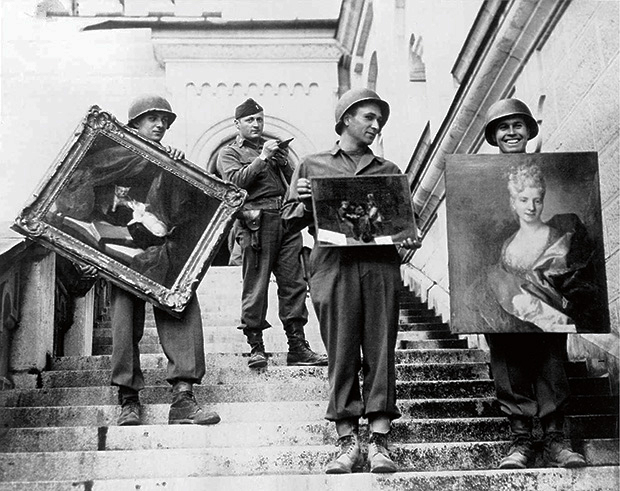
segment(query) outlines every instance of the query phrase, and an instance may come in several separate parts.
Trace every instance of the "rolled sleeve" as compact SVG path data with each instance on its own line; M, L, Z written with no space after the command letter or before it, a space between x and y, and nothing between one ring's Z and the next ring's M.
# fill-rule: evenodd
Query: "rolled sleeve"
M292 233L298 232L313 223L313 216L311 204L307 204L301 201L297 192L297 188L296 184L299 178L305 177L303 161L292 173L291 182L285 197L285 201L281 209L281 216L285 229Z
M262 160L258 157L254 158L249 164L242 163L240 155L232 147L225 147L219 153L217 161L217 168L223 178L244 189L248 189L267 168L268 163Z

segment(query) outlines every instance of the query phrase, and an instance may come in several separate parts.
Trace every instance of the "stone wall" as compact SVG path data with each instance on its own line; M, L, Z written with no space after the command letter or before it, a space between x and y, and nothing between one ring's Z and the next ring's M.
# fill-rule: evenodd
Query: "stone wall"
M576 0L571 2L546 41L534 52L516 81L514 96L523 100L536 112L540 95L547 95L541 113L535 115L544 119L541 128L542 152L597 151L599 156L601 195L612 333L607 335L570 336L569 353L572 358L587 358L605 360L613 375L618 373L618 349L620 250L618 230L619 224L619 130L619 36L618 32L619 2L609 1ZM445 246L445 202L438 209L438 217L425 238L422 249L414 256L410 272L405 273L411 278L427 278L431 281L443 282L447 276L447 262L429 261L429 257L434 254L441 256ZM445 306L445 293L431 289L428 293L428 300L431 305L441 306L440 313L446 318L450 318ZM485 144L479 152L488 153L497 151ZM532 142L527 151L532 151L536 142Z

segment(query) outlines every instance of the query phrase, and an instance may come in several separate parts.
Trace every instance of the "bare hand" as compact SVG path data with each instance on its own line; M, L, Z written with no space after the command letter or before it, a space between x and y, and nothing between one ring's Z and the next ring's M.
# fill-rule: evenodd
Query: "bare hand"
M278 166L283 167L287 165L288 161L288 148L278 148L276 152L275 151L272 157L272 161Z
M417 249L421 247L421 243L419 239L415 238L416 239L410 238L406 238L408 239L403 240L400 245L402 248L409 249Z
M165 149L169 156L175 160L182 160L185 156L184 152L179 149L169 146L165 146Z
M278 144L278 140L267 140L263 146L262 151L260 156L262 160L267 160L273 156L275 152L279 149Z
M92 277L94 278L97 274L98 269L94 267L94 266L83 263L77 262L74 263L74 264L76 268L82 276L87 277Z
M306 178L299 178L297 181L296 189L300 200L310 200L312 196L310 180Z

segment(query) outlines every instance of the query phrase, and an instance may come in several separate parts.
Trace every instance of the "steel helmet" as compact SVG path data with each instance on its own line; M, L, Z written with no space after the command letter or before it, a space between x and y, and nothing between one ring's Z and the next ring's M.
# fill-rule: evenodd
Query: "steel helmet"
M495 131L497 123L502 119L511 116L520 116L524 118L529 133L528 140L535 138L538 135L539 129L537 122L533 117L530 110L526 104L520 100L515 98L510 98L497 101L488 109L486 118L485 131L485 137L487 142L493 146L498 146L495 136Z
M169 117L168 127L170 127L175 120L177 116L172 110L170 103L164 98L158 95L146 94L138 97L130 104L128 112L128 124L130 124L143 115L149 112L156 111L167 113Z
M335 115L336 124L335 129L336 133L340 135L342 132L342 119L345 113L356 104L362 102L369 101L377 103L381 108L383 120L381 124L381 130L386 123L389 117L390 112L390 108L388 103L380 98L378 94L372 90L365 88L358 88L349 90L342 95L336 104Z

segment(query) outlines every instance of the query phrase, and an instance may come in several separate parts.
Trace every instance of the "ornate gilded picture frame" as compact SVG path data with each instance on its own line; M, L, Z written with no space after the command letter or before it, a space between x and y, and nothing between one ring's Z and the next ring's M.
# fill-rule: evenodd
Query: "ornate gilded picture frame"
M111 114L96 106L92 106L14 222L14 229L71 260L91 265L112 282L174 315L181 314L211 263L220 245L225 242L236 213L244 203L246 192L209 174L189 161L172 159L162 146L142 137L133 129L121 123Z
M408 237L417 237L417 231L407 176L399 174L385 175L346 177L317 177L311 179L313 208L317 240L320 246L362 246L398 244Z
M600 202L598 161L596 152L485 155L451 155L446 160L446 202L452 331L458 333L608 333L610 329L602 215Z

